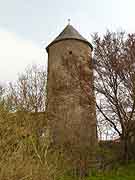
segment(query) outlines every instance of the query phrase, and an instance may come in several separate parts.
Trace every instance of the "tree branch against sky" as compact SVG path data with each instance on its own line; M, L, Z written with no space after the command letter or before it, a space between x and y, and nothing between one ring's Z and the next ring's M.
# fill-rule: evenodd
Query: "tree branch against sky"
M40 66L34 65L32 66L27 68L24 73L23 73L19 76L17 81L9 83L8 89L7 96L8 105L12 106L9 108L13 111L17 111L19 110L21 111L36 112L40 112L45 111L46 95L46 72L44 68Z
M107 121L111 128L115 130L120 138L124 143L124 152L127 158L128 158L130 140L134 133L134 122L135 100L135 70L134 66L135 62L135 34L131 34L127 35L122 32L116 33L112 33L108 31L107 32L102 39L96 33L93 37L93 42L95 46L94 53L95 80L95 89L97 97L97 109L100 115L98 121L102 126L103 120Z

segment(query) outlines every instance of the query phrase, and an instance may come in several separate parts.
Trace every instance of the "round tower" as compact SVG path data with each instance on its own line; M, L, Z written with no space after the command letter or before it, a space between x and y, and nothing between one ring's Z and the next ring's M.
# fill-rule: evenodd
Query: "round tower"
M48 120L51 132L54 142L55 146L69 147L73 147L78 149L83 150L90 152L90 149L94 149L95 145L97 141L96 126L96 114L95 99L93 85L93 77L92 56L91 56L93 48L91 44L76 31L71 25L67 25L57 38L51 43L47 46L48 58L48 71L47 94L47 108Z

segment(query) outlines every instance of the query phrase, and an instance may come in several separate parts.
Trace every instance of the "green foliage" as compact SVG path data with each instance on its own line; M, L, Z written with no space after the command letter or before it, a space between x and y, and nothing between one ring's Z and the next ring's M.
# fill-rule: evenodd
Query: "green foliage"
M135 167L135 163L132 163L126 166L120 166L115 169L115 168L109 171L106 171L102 172L104 171L99 172L93 171L95 172L91 174L91 176L80 179L83 180L134 180L135 178L135 170L134 172ZM77 180L79 179L71 176L69 176L66 175L62 177L58 180Z
M130 164L126 166L120 166L116 169L111 170L103 173L104 172L98 173L96 174L98 175L91 177L85 179L87 180L109 180L107 179L112 180L134 180L135 178L135 173L134 168L135 170L135 164L133 163Z

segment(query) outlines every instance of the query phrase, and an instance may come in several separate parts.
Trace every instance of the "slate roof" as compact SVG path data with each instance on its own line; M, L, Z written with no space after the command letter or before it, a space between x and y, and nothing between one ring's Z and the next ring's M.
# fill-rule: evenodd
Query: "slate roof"
M83 42L88 44L93 51L93 47L90 42L89 42L81 35L79 33L73 26L68 24L64 29L54 40L55 41L53 41L47 46L46 50L48 51L48 48L55 43L59 42L59 41L71 39L82 41L83 41Z

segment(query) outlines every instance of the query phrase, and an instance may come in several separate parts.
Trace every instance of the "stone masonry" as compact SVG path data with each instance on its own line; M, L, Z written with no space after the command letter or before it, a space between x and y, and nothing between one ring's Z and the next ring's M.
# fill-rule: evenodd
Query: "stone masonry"
M68 146L83 150L90 149L94 150L94 148L97 142L96 125L96 112L94 91L93 84L93 75L92 58L91 54L92 50L92 45L79 34L71 25L67 25L67 26L61 34L47 47L48 57L48 72L47 95L47 108L48 120L52 135L53 139L55 145L59 147L66 147Z

